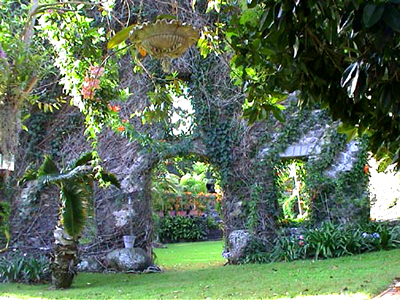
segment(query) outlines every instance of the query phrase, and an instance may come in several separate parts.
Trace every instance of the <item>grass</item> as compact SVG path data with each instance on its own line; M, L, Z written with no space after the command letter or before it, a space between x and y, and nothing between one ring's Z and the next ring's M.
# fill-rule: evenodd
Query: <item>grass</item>
M163 299L179 298L194 299L215 298L219 299L232 298L259 298L270 299L315 296L311 299L337 299L339 295L347 295L353 299L368 299L385 289L400 272L400 250L378 252L321 261L299 261L288 263L277 263L261 265L222 266L223 260L219 257L223 247L221 242L206 242L169 245L168 249L156 249L159 264L167 270L163 273L155 274L79 274L71 289L62 291L50 291L48 285L36 286L17 284L0 284L0 296L21 299L31 299L35 298L50 299L136 299L140 298Z
M167 270L175 270L192 269L208 267L219 265L223 265L226 261L221 255L224 248L224 245L222 241L214 241L210 242L188 243L177 243L168 245L168 248L162 249L155 249L156 257L156 264Z

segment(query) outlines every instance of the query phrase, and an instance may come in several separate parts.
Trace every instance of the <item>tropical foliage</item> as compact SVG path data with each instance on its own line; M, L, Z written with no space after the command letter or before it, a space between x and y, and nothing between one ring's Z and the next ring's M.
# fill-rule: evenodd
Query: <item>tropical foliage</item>
M34 283L44 283L50 281L50 272L48 259L42 256L38 258L32 257L28 255L17 252L12 254L11 256L5 257L5 256L0 258L0 282L15 282L31 284Z
M208 165L200 162L195 162L188 167L180 169L179 163L176 163L173 168L175 173L170 173L165 165L160 165L154 174L152 186L152 191L153 209L160 212L177 211L188 211L194 209L204 212L208 205L216 200L216 196L213 194L208 194L206 185L208 180L206 176L208 169Z
M26 172L21 181L22 184L27 181L36 180L37 190L49 185L57 185L60 190L60 216L59 223L54 232L55 241L54 250L54 258L51 265L52 275L52 283L57 288L69 288L76 273L75 269L77 262L77 245L80 234L85 227L86 215L86 208L90 204L93 197L93 181L101 181L107 184L112 184L119 188L119 183L115 176L102 170L100 173L100 177L96 177L95 171L92 164L95 157L94 152L89 152L84 154L65 168L60 170L50 156L45 156L44 162L37 171L31 169Z
M339 225L328 222L316 228L306 229L296 233L292 233L285 231L274 241L272 250L268 252L265 245L259 241L255 240L250 243L247 249L247 256L243 258L243 262L262 263L273 261L291 261L301 259L313 259L317 260L356 254L373 251L394 249L400 247L400 227L382 223L371 223L363 225Z

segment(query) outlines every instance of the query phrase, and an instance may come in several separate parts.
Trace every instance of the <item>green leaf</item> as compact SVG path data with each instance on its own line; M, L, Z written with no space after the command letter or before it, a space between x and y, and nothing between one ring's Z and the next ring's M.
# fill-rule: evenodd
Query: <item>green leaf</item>
M364 7L362 19L364 26L367 28L371 27L377 23L381 18L383 14L384 10L385 7L383 5L379 5L370 3Z
M94 153L92 152L87 152L83 154L72 164L71 168L73 169L80 166L84 165L88 163L94 159Z
M385 9L384 20L386 24L394 30L398 32L400 32L400 12L398 8L392 5L387 5Z
M357 131L358 133L357 127L353 126L349 126L344 124L341 124L338 129L338 132L346 135L346 139L347 143L349 142L357 136Z
M116 33L113 37L107 44L107 49L111 49L125 41L125 40L129 38L130 34L130 32L133 28L136 25L132 25L123 29Z
M21 122L22 122L28 119L31 115L32 114L27 113L29 114L25 114L25 115L21 117Z
M253 8L258 4L258 0L253 0L248 4L248 8Z
M274 106L272 108L272 112L275 118L279 121L283 123L284 121L285 123L285 118L283 114L282 110Z
M38 177L38 176L37 172L31 169L27 170L29 171L26 171L22 178L18 181L18 185L21 185L28 181L36 180Z
M103 171L100 173L102 178L104 182L109 183L113 185L118 188L121 188L120 183L117 178L113 173L110 173Z
M73 237L77 236L81 233L85 226L85 218L86 220L84 205L85 197L84 199L84 194L77 184L73 180L67 185L63 185L61 191L61 199L63 203L62 218L62 223L67 233Z
M55 163L51 158L50 156L46 155L43 163L40 167L37 173L38 177L39 177L52 174L59 174L59 170Z

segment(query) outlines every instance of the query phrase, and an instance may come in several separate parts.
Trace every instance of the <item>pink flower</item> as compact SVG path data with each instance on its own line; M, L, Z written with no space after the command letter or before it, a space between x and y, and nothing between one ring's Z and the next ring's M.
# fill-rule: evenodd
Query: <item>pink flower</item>
M103 67L99 67L91 66L90 68L89 66L89 71L91 75L95 77L99 77L103 75L105 70Z
M97 89L99 88L100 80L98 79L85 77L83 85L83 87L94 88L92 89Z
M300 240L304 240L304 236L302 235L300 235L299 238Z
M302 240L298 242L299 246L303 247L304 245L304 241Z

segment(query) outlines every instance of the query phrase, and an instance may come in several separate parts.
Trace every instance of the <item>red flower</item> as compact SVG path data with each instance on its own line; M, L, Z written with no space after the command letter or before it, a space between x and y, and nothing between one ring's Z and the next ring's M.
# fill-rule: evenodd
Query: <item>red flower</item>
M369 165L367 164L365 164L364 169L365 174L369 174Z
M116 112L120 111L120 107L118 105L112 106L114 105L108 105L108 108L113 111Z
M118 131L122 132L125 131L125 127L121 125L121 126L118 127Z

